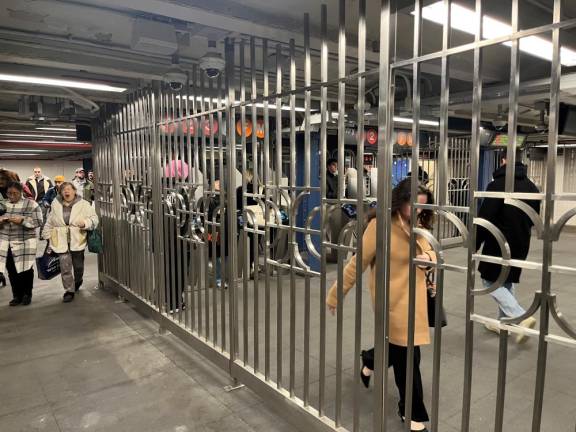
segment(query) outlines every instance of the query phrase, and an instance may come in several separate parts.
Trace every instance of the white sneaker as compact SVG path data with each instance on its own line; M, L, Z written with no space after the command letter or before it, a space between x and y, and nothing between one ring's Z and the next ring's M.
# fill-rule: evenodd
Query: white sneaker
M489 323L485 323L485 325L484 325L486 329L497 334L500 334L500 330L498 326Z
M533 317L529 317L521 322L519 325L521 327L532 329L534 328L537 322L535 318ZM516 337L516 342L517 344L521 344L525 343L528 339L528 335L524 332L519 334Z

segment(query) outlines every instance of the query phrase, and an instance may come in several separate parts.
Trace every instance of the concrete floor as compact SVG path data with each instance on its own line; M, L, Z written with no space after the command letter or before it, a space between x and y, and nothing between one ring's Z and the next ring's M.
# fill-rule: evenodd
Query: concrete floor
M159 335L157 326L137 313L129 304L118 302L115 297L96 288L95 256L89 256L84 288L72 304L61 304L62 287L59 278L48 282L36 281L33 302L30 307L9 308L7 304L11 297L10 287L0 289L0 432L67 432L90 431L125 432L211 432L228 430L246 432L269 431L297 431L294 427L268 409L260 398L246 388L228 394L224 389L231 382L193 351L183 345L171 334Z
M224 430L255 431L297 431L294 427L271 412L255 394L247 389L227 394L222 388L230 382L203 359L171 335L159 335L155 324L139 315L130 304L117 302L111 295L96 289L95 263L92 256L87 287L72 305L60 304L60 280L37 284L33 306L27 310L5 306L10 297L9 289L0 290L0 401L0 431L66 431L89 430L124 431L215 431ZM443 330L440 395L440 432L458 432L460 428L463 388L465 276L447 272L445 302L449 325ZM576 349L550 344L549 349L542 432L574 432L576 421ZM519 347L511 338L509 343L504 432L530 431L538 349L536 338ZM480 325L475 325L475 338L471 431L494 431L498 352L498 338ZM351 430L357 372L354 368L354 299L352 291L344 307L342 420L345 427ZM310 348L310 398L313 406L317 405L319 343L317 281L312 281ZM332 418L335 411L336 341L335 320L329 316L327 323L326 394L326 414ZM295 391L300 398L303 393L304 330L302 320L305 300L302 280L297 280ZM570 322L576 323L576 298L572 276L554 275L553 284L561 309ZM362 348L371 347L373 340L373 315L365 283L362 306ZM518 294L521 304L528 306L540 284L540 272L525 270ZM574 235L567 233L555 247L554 264L574 266ZM358 398L361 431L371 430L373 389L361 389ZM432 384L432 346L423 348L422 369L428 408ZM402 426L395 414L396 394L392 379L390 383L388 426L391 432L402 431ZM253 288L248 291L248 363L253 364ZM476 313L496 317L496 305L488 295L476 300ZM283 333L284 383L288 382L289 350L289 326L284 320ZM447 252L447 262L463 265L464 253L457 249ZM541 261L542 249L539 241L534 241L529 260ZM284 319L289 319L289 288L283 289ZM272 378L276 378L276 341L272 337ZM272 335L276 334L275 299L272 295ZM243 315L240 319L240 352L243 352ZM260 334L260 365L264 362L263 338ZM563 335L557 325L551 324L552 333ZM263 317L264 300L261 296L259 317ZM335 279L335 268L330 268L329 281Z

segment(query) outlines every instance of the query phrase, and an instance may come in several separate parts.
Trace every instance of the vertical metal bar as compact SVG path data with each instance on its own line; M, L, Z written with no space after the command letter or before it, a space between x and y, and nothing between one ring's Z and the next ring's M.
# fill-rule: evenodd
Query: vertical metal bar
M326 249L324 244L326 236L326 216L327 204L325 203L326 195L327 129L327 125L326 116L328 115L327 104L327 88L324 84L321 88L320 103L321 124L320 127L320 148L321 154L320 159L321 181L321 208L320 212L321 228L321 245L320 306L320 335L319 358L319 391L318 412L319 416L323 416L325 412L326 362L326 294L327 287L326 272L327 268L326 255ZM328 80L328 54L327 31L327 7L324 3L321 7L321 35L322 39L321 46L321 82L325 84Z
M200 127L197 116L190 119L190 125L194 125L194 133L190 135L190 142L188 143L189 151L189 162L192 166L190 173L193 186L191 199L196 201L196 188L201 186L198 184L199 172L199 157L197 136ZM198 251L203 247L197 243L191 247L191 253L194 257L192 267L195 276L191 285L190 300L190 315L191 327L193 331L197 330L196 313L196 296L195 292L199 287L200 273L200 265L198 261L199 254ZM198 68L195 64L192 69L191 98L191 112L195 115L197 110L196 107L196 98L197 92L196 88ZM199 208L196 205L196 211L190 216L195 219L193 229L196 229Z
M291 216L290 221L290 248L291 252L290 257L290 352L289 379L289 387L290 397L294 397L295 377L296 333L296 289L295 272L294 268L296 264L295 259L295 250L298 246L296 239L296 233L294 229L296 222ZM290 98L290 175L291 205L294 205L297 196L296 165L296 117L295 113L296 101L295 93L291 93ZM296 91L296 71L295 48L295 41L291 38L289 51L290 59L290 91Z
M258 193L258 154L257 125L257 109L256 104L257 92L256 69L256 42L254 37L251 37L250 42L251 85L251 100L252 98L251 114L253 126L252 141L253 167L253 193ZM254 254L255 276L253 284L253 339L254 371L259 373L259 358L260 354L259 331L259 286L257 275L257 266L258 258L257 249L258 243L257 224L254 220L254 233L252 237ZM249 264L248 269L248 273L244 275L245 279L250 277L251 268ZM249 251L246 256L249 258Z
M214 79L209 80L208 102L209 120L210 140L210 168L212 179L216 178L216 165L215 160L216 156L215 149L215 136L214 125L215 121L213 112L214 106L213 102L214 88ZM218 333L218 318L217 289L214 284L212 287L212 340L215 346L217 345ZM213 238L218 239L218 233L221 232L223 214L219 214L217 226L213 225L212 226L214 230ZM223 195L221 187L220 191L216 192L214 187L215 181L213 180L210 185L212 192L218 193L220 198L219 203L222 203L221 199ZM216 258L218 253L214 249L212 257ZM224 281L222 281L222 290L224 290ZM224 179L220 178L221 186L222 184ZM206 263L206 270L208 270L208 263ZM225 265L225 261L221 260L222 264ZM213 243L216 247L216 242ZM221 249L223 249L221 242Z
M473 95L472 108L472 132L470 156L469 207L468 228L469 236L467 256L467 290L466 299L465 350L464 375L462 417L461 432L468 432L470 425L470 417L472 382L474 341L474 322L470 319L474 311L474 298L473 293L475 281L475 260L471 257L475 253L476 239L476 230L473 221L477 214L478 204L475 194L478 188L481 116L482 112L482 75L483 61L482 50L478 45L482 39L483 27L483 15L482 0L476 0L475 42L474 55Z
M217 116L218 126L218 143L219 177L221 180L221 184L226 177L224 169L224 147L225 147L223 130L223 111L225 108L222 98L222 78L220 75L218 78L217 104L218 112ZM229 213L233 213L235 217L236 212L229 208L221 215L220 224L220 228L222 233L221 244L221 260L223 263L226 259L226 269L229 265L225 250L228 243L230 234L227 228L228 224L225 222ZM220 293L221 337L221 349L225 352L226 342L226 290L221 288ZM221 203L227 198L227 193L221 189L220 194ZM232 129L229 136L234 137L234 130ZM225 283L229 283L228 277L225 275ZM231 143L229 149L235 147ZM230 141L234 142L233 137Z
M388 406L387 398L388 392L388 351L389 315L388 311L390 278L389 265L391 221L391 215L389 210L391 203L391 180L386 172L392 168L393 158L393 112L391 108L394 98L394 93L391 86L392 78L390 67L392 53L390 47L393 36L392 31L391 0L381 0L380 17L379 88L378 121L378 194L377 221L376 289L375 302L375 342L374 405L373 428L374 432L385 432L387 428L385 417Z
M505 190L510 193L514 191L514 179L516 156L516 148L518 117L518 102L520 79L520 52L519 47L520 43L520 39L514 39L510 42L511 54L510 81L508 119L508 141L506 157L507 162L506 167L506 175ZM513 34L517 34L519 27L519 0L512 0L512 30Z
M549 332L549 301L551 294L551 274L549 269L552 264L553 242L551 231L554 220L554 209L555 205L554 196L556 189L557 148L558 140L558 126L560 95L560 87L562 67L560 59L561 46L560 41L561 34L559 28L555 28L552 32L553 52L551 71L550 100L547 164L545 198L544 231L542 265L542 283L541 287L542 295L540 307L540 322L537 369L535 395L532 424L532 432L539 432L541 428L545 386L548 344L546 338ZM562 0L555 0L554 5L553 20L555 24L561 22L562 12Z
M345 110L346 84L344 80L346 73L346 0L339 0L338 52L338 76L339 80L338 87L338 170L340 174L338 177L338 199L340 200L344 195L344 154L345 132ZM336 427L340 427L342 423L342 404L343 342L343 267L342 262L343 256L339 250L338 257L338 269L337 276L338 280L337 289L337 325L336 358L336 394L335 421Z
M438 198L438 206L446 206L449 163L449 150L448 117L450 82L449 56L442 56L440 124L440 144L438 161L439 163L437 176L438 182L436 187ZM444 272L440 270L437 274L437 288L436 299L433 364L432 406L431 415L431 432L438 432L440 388L441 355L442 343L442 328L440 324L443 296ZM443 46L445 52L450 46L452 0L444 0ZM417 172L413 167L412 173ZM417 196L412 198L417 201Z
M362 337L362 308L363 276L362 272L363 252L364 204L365 187L364 176L364 153L365 133L364 129L365 121L365 77L361 75L358 77L357 116L358 120L357 127L357 198L356 209L357 213L356 234L356 284L355 317L354 373L360 369L360 361ZM358 39L358 74L364 74L366 67L366 0L359 0ZM354 391L353 426L355 432L360 430L361 384L359 380L355 380Z
M270 290L270 276L269 272L270 268L268 263L270 242L270 229L268 225L270 213L270 206L268 205L269 195L270 171L270 167L269 106L269 79L268 56L268 40L264 38L262 51L263 63L263 75L264 117L263 121L264 125L264 169L263 173L264 195L265 234L264 247L265 294L265 331L264 340L265 360L264 372L265 380L268 381L270 377L270 347L271 331L270 326L271 318L270 309L271 305Z
M497 388L496 406L495 415L495 432L503 432L504 411L506 380L507 350L508 351L508 330L500 330L499 341L499 350Z
M305 273L304 316L304 350L303 354L304 366L304 379L303 400L304 406L309 406L310 382L310 275ZM304 105L305 109L304 116L304 186L306 189L306 193L310 194L311 180L310 166L311 154L310 113L311 105L311 90L305 90L305 96ZM310 40L310 17L307 12L304 16L304 64L305 86L308 87L311 85L311 63Z
M413 229L417 224L416 208L412 204L411 209L409 287L408 322L405 402L405 430L411 431L413 392L414 364L414 346L416 287L416 268L413 261L417 251L416 236ZM418 160L420 148L420 117L421 113L420 88L420 77L421 63L416 61L413 64L413 72L412 108L413 112L412 135L413 146L412 150L411 203L417 202L418 188ZM422 4L420 0L416 0L414 12L414 26L413 57L417 58L421 53L422 23Z
M242 132L241 136L242 154L242 213L243 217L242 238L242 272L243 294L242 300L243 312L243 359L244 365L247 365L248 359L248 333L249 329L248 322L248 289L246 253L247 249L247 234L246 230L247 222L246 205L247 207L246 192L246 177L245 173L247 169L247 157L246 108L244 104L246 100L245 77L245 43L242 39L240 42L240 85L241 119L241 126Z
M277 389L282 388L283 376L283 295L280 271L277 271L276 294L276 342L277 348L276 352L277 358ZM275 180L276 190L277 204L280 205L282 201L282 196L279 192L282 178L282 113L281 109L282 103L282 98L277 95L276 100L276 155L275 172L276 176ZM280 44L276 44L276 95L282 94L282 49ZM279 235L280 231L278 229L276 235Z
M237 236L236 201L236 180L235 176L236 164L236 151L235 149L236 141L234 132L235 128L235 110L232 106L235 100L234 73L235 52L234 39L226 39L226 65L227 71L226 75L228 128L227 145L228 186L227 202L229 211L227 211L229 232L228 231L229 259L229 265L227 266L230 298L229 301L230 316L229 320L230 332L230 374L238 353L238 318L237 295L237 282L236 278L237 270L237 245L236 240Z
M184 123L185 127L185 132L182 139L185 141L186 155L185 160L189 167L188 176L185 180L186 184L187 202L187 228L186 232L189 233L193 225L192 217L193 218L192 210L194 202L194 195L190 192L193 190L192 185L193 180L192 165L192 137L190 133L190 128L195 119L190 117L192 104L190 100L190 92L191 86L190 73L187 73L187 81L184 94L185 100L185 106L184 104L185 113L188 118ZM193 288L190 283L190 271L192 266L191 259L193 255L193 245L190 241L192 236L188 234L184 245L187 263L184 286L184 296L186 308L184 312L184 325L186 329L191 328L190 315L191 307L190 298L192 297L191 292Z

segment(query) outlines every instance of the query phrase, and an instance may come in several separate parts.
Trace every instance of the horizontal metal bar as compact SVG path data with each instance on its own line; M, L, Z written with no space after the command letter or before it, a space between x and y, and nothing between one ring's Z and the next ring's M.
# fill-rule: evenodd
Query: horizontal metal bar
M576 193L561 193L557 194L553 194L553 200L560 201L576 201Z
M497 257L479 254L472 254L472 260L502 265L505 265L511 267L515 267L530 270L542 270L542 264L534 262L522 260L513 259L507 260L500 257Z
M549 268L550 273L560 274L575 275L576 275L576 268L564 266L556 265L550 265Z
M413 203L414 207L417 208L429 210L444 210L450 212L469 213L469 207L459 206L454 206L444 205L446 206L435 204L427 204Z
M536 193L502 192L497 192L479 191L474 193L474 198L491 198L506 199L533 200L545 200L546 195L542 193Z
M433 53L398 61L392 64L390 68L394 69L401 68L413 65L415 63L427 62L445 57L472 51L477 48L484 48L497 45L527 37L551 32L552 30L570 28L576 26L576 19L570 19L557 23L549 24L525 30L522 30L512 34L496 38L483 40L462 45L445 50L440 50Z

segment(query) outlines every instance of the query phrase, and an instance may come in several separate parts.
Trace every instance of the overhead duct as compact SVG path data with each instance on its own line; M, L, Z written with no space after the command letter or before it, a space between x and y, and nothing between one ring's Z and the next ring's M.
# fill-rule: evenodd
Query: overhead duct
M139 18L134 21L131 47L135 50L156 55L172 55L178 50L178 44L175 30L172 25L144 19Z

